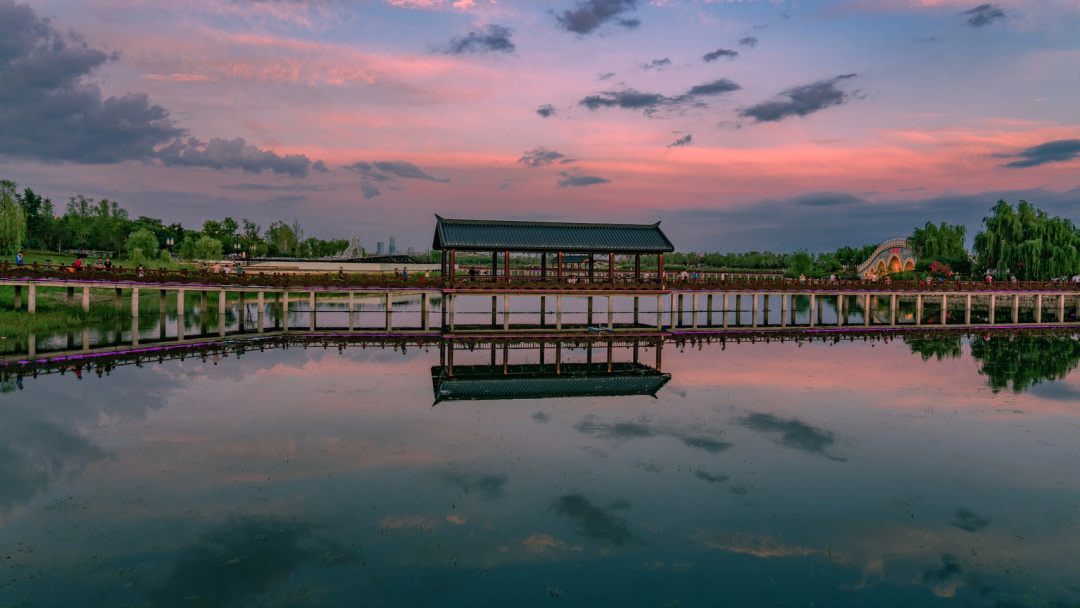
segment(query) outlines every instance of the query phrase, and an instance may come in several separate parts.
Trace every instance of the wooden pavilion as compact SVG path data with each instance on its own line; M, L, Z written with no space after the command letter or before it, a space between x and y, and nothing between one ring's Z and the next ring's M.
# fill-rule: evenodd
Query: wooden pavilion
M539 222L449 219L436 215L437 222L432 248L442 252L442 274L454 282L455 256L456 252L492 253L492 281L497 280L500 252L504 260L502 278L505 283L510 281L510 253L540 254L540 280L545 281L549 279L548 254L555 255L554 275L556 280L562 282L566 276L565 254L586 255L587 281L595 281L595 255L607 255L607 281L615 283L615 255L634 255L634 282L641 282L641 255L657 255L658 279L662 282L664 253L674 251L674 246L662 231L659 224L622 224Z

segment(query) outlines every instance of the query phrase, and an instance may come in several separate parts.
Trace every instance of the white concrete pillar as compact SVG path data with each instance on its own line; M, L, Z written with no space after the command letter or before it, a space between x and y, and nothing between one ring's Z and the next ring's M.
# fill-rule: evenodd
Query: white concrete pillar
M219 336L224 337L226 328L225 326L226 316L225 312L226 308L226 292L223 288L218 291L218 332Z
M965 325L970 325L971 321L972 296L970 293L966 295L965 310Z
M942 294L941 299L941 314L940 325L947 325L947 317L948 307L947 294Z
M1042 294L1040 293L1035 295L1035 323L1041 323L1042 317Z
M185 290L181 287L177 292L177 336L179 340L183 340L185 332Z
M1012 304L1012 323L1016 325L1019 321L1019 299L1020 295L1018 294L1014 294Z
M139 288L132 288L131 293L131 313L133 318L137 318L139 315Z
M869 326L871 321L872 316L872 312L871 295L868 293L864 295L864 326ZM895 318L893 318L893 322L895 323Z
M842 327L844 323L844 294L837 294L837 326Z
M1065 319L1064 315L1065 305L1065 298L1064 294L1060 294L1058 304L1058 316L1057 320L1059 323L1064 322Z
M988 316L989 324L993 324L995 321L996 297L996 294L989 294L988 311Z
M921 325L922 323L923 297L921 293L916 296L916 313L915 317L916 325Z
M449 325L451 332L454 330L455 320L455 303L456 297L452 294L446 294L446 298L448 301L448 317Z
M755 292L752 296L751 303L752 301L751 317L752 315L752 327L756 328L758 325L758 306L759 304L758 299L758 294Z
M781 312L781 327L787 327L788 323L787 321L788 299L788 294L780 294Z
M36 356L36 335L32 333L27 336L28 355L31 359Z
M81 348L82 352L89 352L90 348L90 331L88 327L83 327L81 334ZM133 329L136 329L138 327L133 324ZM138 335L133 333L133 337L134 336Z
M28 311L31 315L36 313L36 285L30 283L28 291Z
M728 328L727 302L728 297L726 293L721 296L722 298L721 307L723 311L722 316L723 314L723 328Z
M896 325L898 312L898 298L896 294L890 294L890 325Z
M161 320L162 325L164 325L164 318L167 312L167 291L163 289L159 291L159 316Z
M817 306L816 298L816 294L810 294L810 327L814 327L815 325Z
M82 290L82 307L84 311L89 310L90 304L90 290L89 286L84 286Z
M261 290L257 292L257 329L258 333L264 333L264 317L265 295Z
M289 331L289 292L285 289L282 293L282 306L281 310L282 326L283 331Z

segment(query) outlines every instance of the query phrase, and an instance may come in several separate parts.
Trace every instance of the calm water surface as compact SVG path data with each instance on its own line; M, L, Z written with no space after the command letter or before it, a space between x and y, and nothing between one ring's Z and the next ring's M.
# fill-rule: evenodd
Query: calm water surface
M439 348L296 348L114 368L108 375L66 373L4 384L0 410L0 606L434 606L438 605L789 606L1074 606L1080 602L1080 380L1076 339L947 339L935 341L664 346L662 368L672 378L653 396L438 402L433 408L432 368L440 365ZM457 366L487 365L488 350L456 353ZM514 349L510 363L537 363L537 351ZM565 349L564 358L583 362L584 351ZM615 348L615 359L629 361L629 350ZM651 348L640 359L654 365Z

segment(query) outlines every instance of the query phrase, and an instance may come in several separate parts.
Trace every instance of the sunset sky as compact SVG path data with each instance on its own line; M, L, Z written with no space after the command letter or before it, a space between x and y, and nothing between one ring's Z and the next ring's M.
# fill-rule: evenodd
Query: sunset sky
M73 194L116 199L132 213L199 227L204 219L298 220L311 236L347 238L357 234L367 248L394 235L399 247L429 248L435 213L448 217L636 222L659 221L680 251L821 250L908 234L927 220L966 223L972 235L994 201L1023 199L1080 223L1080 3L1076 0L803 0L799 1L569 0L548 3L507 0L204 0L42 0L25 4L0 0L0 175L51 198L60 209Z

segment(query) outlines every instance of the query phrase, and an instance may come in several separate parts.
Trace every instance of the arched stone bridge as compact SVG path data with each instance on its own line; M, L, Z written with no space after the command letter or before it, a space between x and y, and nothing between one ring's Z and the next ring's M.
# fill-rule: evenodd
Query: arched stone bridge
M867 260L858 266L858 273L860 277L868 279L876 277L883 277L888 274L915 269L915 256L905 237L897 237L884 242L876 249Z

